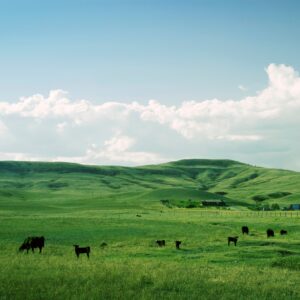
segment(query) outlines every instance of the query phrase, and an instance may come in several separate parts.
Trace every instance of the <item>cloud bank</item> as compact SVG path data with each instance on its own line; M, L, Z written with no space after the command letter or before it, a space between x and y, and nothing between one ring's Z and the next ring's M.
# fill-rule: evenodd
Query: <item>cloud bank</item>
M167 105L152 99L146 104L135 102L128 103L108 102L97 104L87 100L73 100L69 98L68 93L62 90L52 90L47 97L39 94L21 98L16 102L0 102L0 160L32 160L71 161L92 164L110 164L137 165L157 163L182 158L230 158L255 164L300 170L300 159L298 153L300 149L300 117L300 76L291 66L270 64L266 69L269 82L267 87L253 96L246 97L238 101L230 100L223 101L218 99L184 101L179 105Z

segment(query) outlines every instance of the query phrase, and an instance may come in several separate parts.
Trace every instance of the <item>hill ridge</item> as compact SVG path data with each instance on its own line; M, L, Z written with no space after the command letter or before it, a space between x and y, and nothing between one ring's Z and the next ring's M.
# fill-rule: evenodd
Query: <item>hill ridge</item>
M232 160L212 159L185 159L154 165L148 165L135 167L86 165L66 162L44 162L0 161L0 206L5 209L12 206L16 208L24 207L24 201L30 201L37 198L48 199L50 203L60 201L60 205L64 206L64 199L68 199L69 204L76 200L84 206L101 207L110 199L114 201L123 201L128 205L160 206L162 200L169 200L179 206L190 205L189 201L199 204L201 200L213 199L225 197L229 207L244 207L253 208L257 206L270 205L276 203L283 207L293 203L298 203L300 198L300 173L292 171L258 167Z

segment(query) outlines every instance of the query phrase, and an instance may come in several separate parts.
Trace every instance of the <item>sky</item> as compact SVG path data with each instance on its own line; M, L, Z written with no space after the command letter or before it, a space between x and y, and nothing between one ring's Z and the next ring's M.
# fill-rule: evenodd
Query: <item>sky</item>
M65 161L104 165L144 165L186 158L232 159L260 166L290 169L300 171L300 79L299 75L300 65L300 0L205 0L191 1L124 0L96 1L88 0L32 1L0 0L0 160L22 160Z

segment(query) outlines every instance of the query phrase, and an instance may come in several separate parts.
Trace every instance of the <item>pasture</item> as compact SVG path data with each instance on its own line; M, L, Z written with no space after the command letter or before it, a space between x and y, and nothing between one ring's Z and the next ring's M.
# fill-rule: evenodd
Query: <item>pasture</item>
M280 217L238 217L233 214L216 215L196 209L151 209L138 211L142 217L136 217L136 209L110 209L104 210L91 210L73 213L48 213L29 215L7 213L1 215L0 290L1 299L162 299L217 299L300 299L299 281L300 261L300 219ZM45 235L46 244L42 254L34 253L18 253L18 247L28 235ZM91 247L90 260L84 254L77 259L72 244ZM231 235L239 235L237 246L227 246L227 238ZM275 237L267 239L265 230L270 227L275 230ZM249 225L250 235L241 235L241 227L245 224ZM166 247L159 248L154 242L158 239L166 239ZM179 251L175 247L175 239L183 242ZM288 230L288 235L280 236L279 231L283 228ZM101 249L100 244L105 241L109 246Z
M256 205L253 196L262 195L269 204L275 201L284 207L299 200L300 173L278 170L268 170L231 161L190 160L162 165L135 168L82 166L74 164L48 163L0 162L0 299L299 299L300 243L300 216L295 212L257 212L250 209ZM19 247L28 236L44 236L46 240L42 253L18 253ZM197 203L203 199L216 199L220 197L230 205L222 209L184 208L185 204ZM73 245L91 246L90 259L83 253L77 259ZM226 244L229 236L239 236L237 246ZM242 235L241 228L244 224L249 226L250 235ZM269 227L275 231L275 237L267 238L266 231ZM156 240L166 240L166 247L158 247ZM179 251L175 246L175 241L182 241ZM283 236L279 234L281 229L287 230L288 234ZM226 196L220 196L215 192L221 192Z

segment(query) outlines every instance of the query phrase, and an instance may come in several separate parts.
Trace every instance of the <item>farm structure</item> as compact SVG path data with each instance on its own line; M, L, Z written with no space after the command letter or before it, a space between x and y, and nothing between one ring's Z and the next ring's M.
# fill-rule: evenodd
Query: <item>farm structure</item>
M222 200L204 200L203 202L202 200L202 205L205 206L226 206L226 203Z
M291 204L288 209L289 210L300 210L300 204Z

